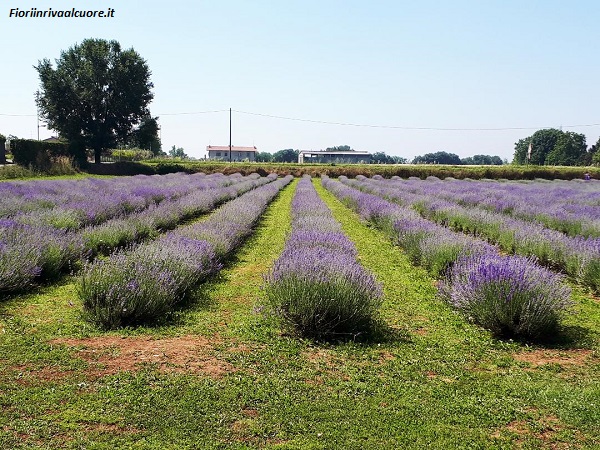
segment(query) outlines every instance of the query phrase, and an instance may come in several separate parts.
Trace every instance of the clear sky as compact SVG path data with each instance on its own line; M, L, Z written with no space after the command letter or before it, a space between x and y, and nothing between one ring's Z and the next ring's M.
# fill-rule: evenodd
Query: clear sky
M316 150L337 145L349 145L357 150L380 151L409 158L429 152L448 151L463 157L485 153L512 159L515 142L540 128L555 127L586 134L588 146L596 142L600 134L599 31L600 1L526 1L345 1L323 0L279 1L27 0L0 0L0 81L0 133L37 139L36 109L33 95L40 85L34 66L42 58L57 59L62 51L87 38L116 39L125 48L133 47L148 63L151 70L155 97L149 109L159 120L164 151L176 144L193 157L204 157L206 145L229 145L229 108L233 108L233 145L250 146L272 153L285 148ZM33 8L115 10L113 18L9 18L11 7L26 10ZM279 119L246 113L328 122L383 126L364 127ZM40 138L50 137L52 131L40 128Z

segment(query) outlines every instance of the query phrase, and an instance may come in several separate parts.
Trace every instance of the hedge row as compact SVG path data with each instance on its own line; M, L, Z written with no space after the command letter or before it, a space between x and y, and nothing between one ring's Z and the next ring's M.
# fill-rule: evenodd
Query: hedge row
M87 160L85 149L83 146L72 143L47 142L41 141L22 139L14 139L10 141L11 151L13 155L13 162L22 166L43 169L49 168L57 159L66 157L73 160L77 165L84 166Z
M381 175L387 179L397 175L403 178L414 177L424 179L431 175L443 179L449 177L460 179L506 179L510 180L529 179L583 179L585 172L591 173L592 178L600 179L600 168L596 167L523 166L508 165L498 166L463 166L441 165L407 165L349 164L343 165L279 163L236 163L192 162L147 162L139 166L146 166L141 170L153 169L155 173L165 173L181 171L189 173L198 172L210 173L217 172L228 174L238 172L244 175L252 173L276 173L281 176L290 175L297 177L308 175L315 177L325 175L335 178L343 175L351 178L360 175L371 177L375 175Z

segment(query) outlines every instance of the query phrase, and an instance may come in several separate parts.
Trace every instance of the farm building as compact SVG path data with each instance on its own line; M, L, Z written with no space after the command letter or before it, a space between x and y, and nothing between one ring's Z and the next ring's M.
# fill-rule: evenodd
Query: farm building
M251 147L231 146L231 161L255 161L256 159L257 148L255 146ZM206 148L209 160L219 160L230 161L230 146L216 146L208 145Z
M368 163L371 158L371 153L364 151L300 151L298 158L298 163L348 163L353 164Z

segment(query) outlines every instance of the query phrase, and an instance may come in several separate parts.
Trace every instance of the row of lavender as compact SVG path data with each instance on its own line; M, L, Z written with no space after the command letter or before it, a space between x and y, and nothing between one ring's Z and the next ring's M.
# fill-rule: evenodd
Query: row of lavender
M508 252L537 258L540 263L549 267L566 273L579 283L590 288L596 293L600 292L600 238L569 237L558 231L549 229L539 223L523 220L500 213L462 206L433 194L410 192L395 180L369 179L359 176L355 181L340 177L340 180L344 183L413 208L423 216L434 221L459 231L483 237ZM440 189L438 181L431 185Z
M222 174L214 175L196 174L192 176L180 173L161 176L157 175L149 176L141 175L128 177L105 179L89 178L78 180L47 180L20 182L8 182L0 184L0 218L13 220L19 223L33 225L46 225L61 229L73 230L87 226L100 224L107 220L143 210L164 200L174 200L196 190L232 184L235 180Z
M533 260L525 257L499 255L496 248L473 237L458 233L423 218L414 209L384 200L379 196L360 191L340 182L323 177L322 182L325 187L365 219L371 221L390 235L409 254L413 261L426 267L435 275L444 277L440 292L453 306L471 320L499 335L523 337L529 339L544 339L553 334L559 326L561 314L571 306L570 291L563 283L561 277L542 267Z
M95 226L86 227L80 230L62 230L46 225L27 225L12 219L0 219L0 295L29 289L38 278L50 278L70 268L75 268L83 259L90 259L100 252L107 253L111 250L143 239L157 236L160 232L173 228L182 221L209 211L224 201L236 197L246 191L270 181L257 175L246 177L239 176L221 177L194 177L190 180L194 190L150 206L139 212L113 218Z
M372 276L356 261L357 253L355 246L343 233L340 225L333 217L329 209L319 197L308 175L298 182L292 205L292 228L283 252L267 276L265 289L269 306L291 327L304 336L325 337L344 335L355 335L368 330L373 323L382 300L382 289Z
M178 228L156 240L116 252L109 257L86 265L78 286L78 293L83 302L85 311L90 320L103 328L108 329L160 320L190 293L191 289L207 277L221 268L223 260L249 235L268 204L293 177L278 179L276 175L269 175L270 183L255 189L227 203L202 221Z
M570 236L600 237L600 182L594 180L586 181L527 181L513 182L446 180L442 181L434 177L430 177L426 180L413 179L405 180L396 179L389 182L398 188L410 192L438 197L465 206L473 206L491 211L510 215L524 220L540 222L546 227L560 231Z

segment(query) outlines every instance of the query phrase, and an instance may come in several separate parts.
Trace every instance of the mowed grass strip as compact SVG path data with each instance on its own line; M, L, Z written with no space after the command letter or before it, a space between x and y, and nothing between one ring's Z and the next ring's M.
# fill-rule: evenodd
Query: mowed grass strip
M236 443L241 422L253 416L254 410L245 407L243 394L252 392L243 378L243 389L227 387L221 380L230 377L237 381L239 369L232 364L258 343L246 344L236 337L236 330L253 333L252 328L263 319L253 312L253 304L259 293L263 275L282 250L290 222L289 213L293 187L288 186L278 196L258 225L259 235L251 238L227 263L219 275L197 289L193 300L158 326L130 328L104 333L82 320L81 305L76 296L74 279L65 279L59 284L44 287L37 293L16 297L0 305L0 389L3 395L0 401L0 448L60 448L64 447L125 448L135 444L141 448L219 448L226 442Z
M262 311L261 279L282 250L289 227L289 214L294 185L285 188L266 212L255 233L227 264L221 275L197 291L197 300L160 327L131 329L108 333L82 329L76 314L65 314L62 325L54 324L62 308L68 311L69 284L11 304L0 310L0 391L0 448L311 448L315 449L412 448L592 448L600 437L598 404L600 380L598 359L593 349L530 349L518 344L493 340L486 331L466 323L435 296L435 282L423 270L411 266L404 254L381 233L365 224L315 182L317 189L358 249L361 263L383 282L386 296L381 313L388 330L380 339L367 342L317 343L282 334L279 324ZM28 365L61 369L32 372L18 364L25 352ZM66 346L53 341L70 337L83 338ZM39 315L52 310L49 324ZM60 306L46 307L50 302L61 302ZM27 309L27 302L40 306Z

